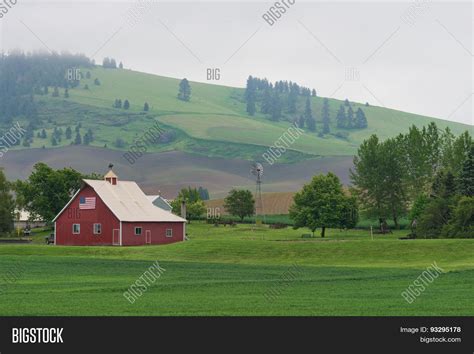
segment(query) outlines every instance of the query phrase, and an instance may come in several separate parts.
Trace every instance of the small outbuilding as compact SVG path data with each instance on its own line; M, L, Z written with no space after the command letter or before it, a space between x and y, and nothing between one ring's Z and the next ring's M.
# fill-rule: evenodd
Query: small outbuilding
M164 244L183 241L185 237L187 220L155 206L134 181L120 181L115 173L111 170L105 175L104 180L94 180L84 179L81 187L56 217L53 221L55 228L54 236L56 245L109 245L122 246Z

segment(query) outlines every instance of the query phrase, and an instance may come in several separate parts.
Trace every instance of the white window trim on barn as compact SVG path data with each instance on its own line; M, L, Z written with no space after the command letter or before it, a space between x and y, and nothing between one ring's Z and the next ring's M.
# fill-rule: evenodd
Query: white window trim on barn
M102 230L102 227L100 223L94 223L93 226L93 234L96 235L100 235Z
M166 229L166 237L173 237L173 229Z
M72 224L72 233L75 234L80 234L80 224ZM79 231L75 232L75 226L79 227L78 228L78 230Z
M134 230L134 234L137 236L141 236L142 234L142 227L135 227ZM139 230L139 233L137 233L137 230Z

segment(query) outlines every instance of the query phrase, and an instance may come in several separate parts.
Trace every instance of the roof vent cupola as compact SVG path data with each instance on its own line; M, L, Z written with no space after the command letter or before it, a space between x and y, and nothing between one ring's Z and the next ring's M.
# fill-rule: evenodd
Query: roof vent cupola
M109 164L109 169L108 173L104 176L104 180L108 182L113 185L116 185L118 181L118 178L116 174L112 171L113 165L111 164Z

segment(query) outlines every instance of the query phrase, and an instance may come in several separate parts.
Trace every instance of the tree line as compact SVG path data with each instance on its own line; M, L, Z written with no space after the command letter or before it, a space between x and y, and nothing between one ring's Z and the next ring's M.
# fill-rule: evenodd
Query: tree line
M311 97L317 97L316 90L301 86L293 82L283 81L279 81L272 83L266 79L262 79L249 76L247 82L244 96L247 114L253 116L259 111L273 121L285 120L297 123L300 128L305 128L312 132L317 132L321 136L331 133L331 127L334 126L340 129L363 129L369 127L365 114L359 106L355 114L349 100L345 101L344 105L341 105L335 119L331 119L331 113L329 101L326 97L323 101L323 105L320 114L320 119L317 119L316 114L313 110ZM299 103L300 101L304 101L304 106ZM318 120L321 123L319 128L317 124Z
M67 70L71 68L84 67L93 67L93 62L83 55L62 54L52 53L41 53L27 54L17 51L6 54L4 53L0 54L0 123L10 124L15 117L23 117L33 124L38 121L37 104L34 98L34 94L44 94L48 92L48 87L62 87L66 89L78 84L77 80L69 81L66 76Z
M441 131L433 122L420 129L413 125L407 133L382 141L374 134L363 142L354 158L354 168L350 173L354 193L357 197L363 211L370 217L379 219L381 231L385 232L387 218L392 220L398 228L400 217L409 216L414 230L412 236L437 237L444 235L458 236L465 235L466 229L455 231L453 225L461 221L454 218L461 205L474 205L472 187L474 178L473 157L473 139L467 131L457 137L447 128ZM472 229L474 220L472 220L464 226Z

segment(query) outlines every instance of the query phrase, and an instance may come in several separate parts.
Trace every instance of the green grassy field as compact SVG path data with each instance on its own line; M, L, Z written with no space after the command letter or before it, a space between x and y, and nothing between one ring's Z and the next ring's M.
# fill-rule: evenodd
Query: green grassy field
M0 245L0 273L4 274L19 264L23 269L19 280L8 285L0 296L0 315L221 315L442 315L474 315L474 304L472 300L474 268L474 240L399 240L407 231L398 231L388 236L375 236L373 241L366 230L345 231L329 230L327 238L302 239L300 235L308 231L288 229L279 230L255 229L250 225L240 225L235 228L215 227L200 223L193 223L188 226L189 241L165 246L129 247L57 247L38 244L24 245ZM166 271L133 305L123 297L123 292L157 260ZM433 261L445 270L412 304L408 304L400 295ZM296 264L301 270L293 280L284 282L281 276ZM270 302L264 294L275 287L281 293ZM36 242L42 242L43 234L34 236Z

